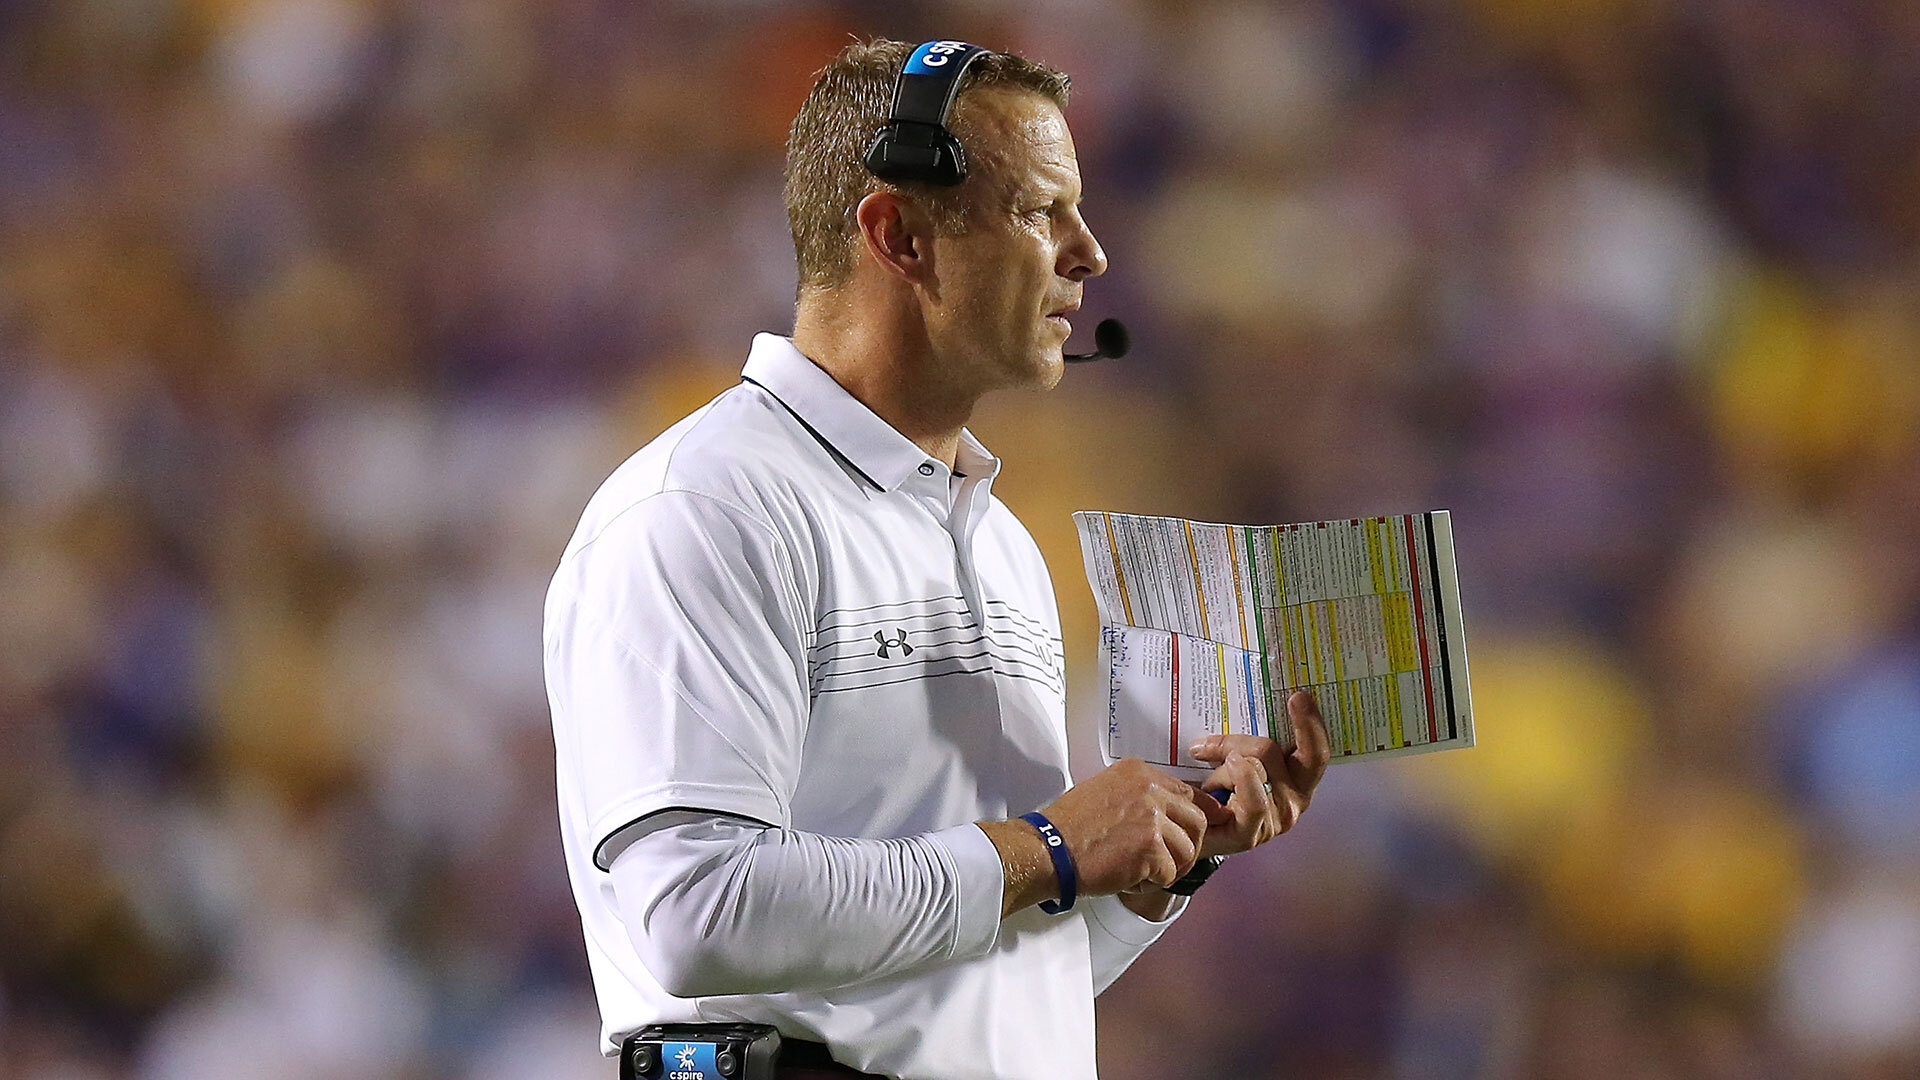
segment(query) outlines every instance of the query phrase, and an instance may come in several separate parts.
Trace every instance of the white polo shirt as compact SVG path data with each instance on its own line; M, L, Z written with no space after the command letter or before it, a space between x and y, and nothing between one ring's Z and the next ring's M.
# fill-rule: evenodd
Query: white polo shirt
M741 381L625 461L591 499L548 591L545 641L563 840L602 1014L604 1053L645 1023L734 1020L774 1023L789 1035L826 1042L847 1065L896 1077L1093 1080L1093 996L1163 931L1109 897L1086 899L1064 918L1029 908L1000 921L999 858L973 821L1006 818L1046 805L1068 787L1063 653L1050 577L1032 537L990 490L1001 463L963 431L954 473L884 422L780 336L757 335ZM709 810L830 837L894 838L936 833L958 897L951 962L826 990L682 998L667 993L639 957L606 871L644 817L675 808Z

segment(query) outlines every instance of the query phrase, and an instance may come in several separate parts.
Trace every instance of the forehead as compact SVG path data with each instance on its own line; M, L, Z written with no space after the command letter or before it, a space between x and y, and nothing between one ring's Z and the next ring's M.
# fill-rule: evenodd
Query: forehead
M963 137L970 155L988 162L1004 183L1020 186L1044 185L1079 190L1079 173L1073 141L1063 113L1053 101L1039 94L1021 90L990 87L961 98L961 121L967 129Z

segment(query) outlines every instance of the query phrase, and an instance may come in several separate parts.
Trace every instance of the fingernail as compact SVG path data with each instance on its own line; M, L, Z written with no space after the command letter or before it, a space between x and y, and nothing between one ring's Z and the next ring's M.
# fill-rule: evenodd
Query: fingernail
M1204 739L1193 742L1189 748L1189 754L1197 756L1210 747L1211 739Z

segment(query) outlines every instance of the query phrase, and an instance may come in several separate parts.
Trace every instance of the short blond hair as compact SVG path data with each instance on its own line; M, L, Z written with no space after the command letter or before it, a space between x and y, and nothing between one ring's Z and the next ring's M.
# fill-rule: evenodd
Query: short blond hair
M821 71L794 119L788 140L784 197L795 249L800 289L830 288L846 282L854 263L854 209L868 193L890 190L911 196L931 211L938 229L949 235L963 230L971 194L995 165L990 154L969 139L970 127L960 115L959 102L971 89L1002 86L1037 93L1065 109L1070 78L1046 65L1009 53L986 53L973 62L964 75L948 124L968 152L969 176L959 187L948 188L917 182L891 183L873 176L864 166L864 154L890 113L895 82L914 46L903 42L879 39L849 44Z

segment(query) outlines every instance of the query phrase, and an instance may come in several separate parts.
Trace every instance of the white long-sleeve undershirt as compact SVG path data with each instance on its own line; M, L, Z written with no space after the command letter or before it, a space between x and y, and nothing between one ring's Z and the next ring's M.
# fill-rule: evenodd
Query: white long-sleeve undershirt
M642 962L668 992L681 997L761 993L830 988L985 955L997 939L1004 888L1003 862L984 832L972 824L912 837L885 840L832 837L698 811L673 811L649 817L610 865L621 918ZM1074 910L1086 915L1096 995L1112 983L1185 907L1182 898L1163 923L1144 920L1111 896L1084 898Z

